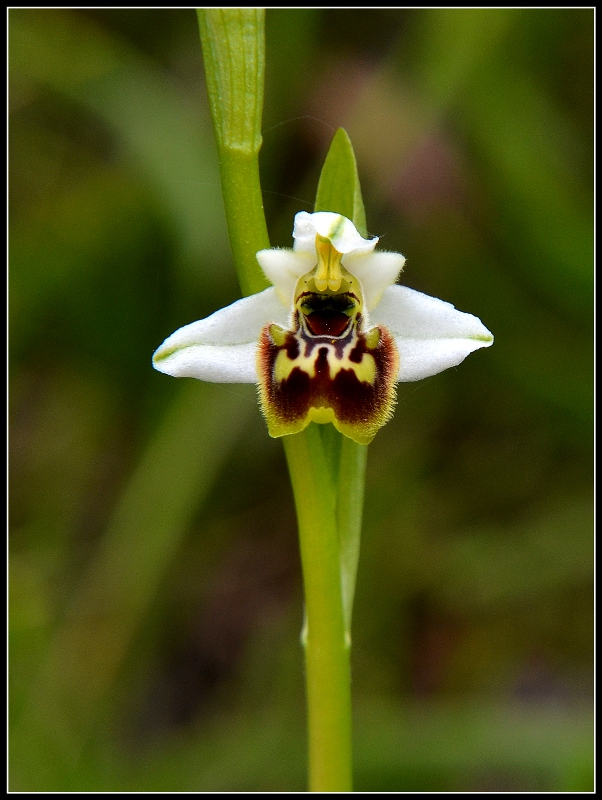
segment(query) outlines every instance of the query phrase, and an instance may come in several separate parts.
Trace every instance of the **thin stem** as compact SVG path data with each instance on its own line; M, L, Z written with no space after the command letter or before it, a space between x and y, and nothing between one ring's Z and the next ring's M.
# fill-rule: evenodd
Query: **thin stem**
M294 493L298 521L305 596L306 622L304 637L306 668L309 742L310 791L351 791L352 782L350 659L350 651L343 613L338 531L336 521L336 495L319 431L314 423L301 433L285 437L284 442Z
M258 266L256 252L270 247L265 220L260 184L258 158L257 154L248 154L225 147L218 147L223 198L227 214L229 236L242 293L246 296L261 291L270 285Z
M296 502L305 590L306 616L305 649L308 711L310 791L350 791L352 785L350 665L349 638L345 625L349 623L354 580L345 582L346 608L344 612L341 568L341 551L345 564L357 562L357 551L345 535L339 540L337 499L342 509L341 523L359 536L359 528L347 518L359 511L337 488L341 451L340 434L323 436L313 423L302 433L285 437L284 444ZM256 261L256 252L269 246L259 179L258 155L261 144L261 113L263 97L264 37L263 27L264 15L262 9L199 9L198 14L210 103L217 141L225 209L233 254L243 294L260 291L268 285ZM357 490L356 482L347 476L345 483L348 491ZM358 475L356 460L352 458L348 467ZM336 180L328 189L336 191Z
M367 456L368 447L357 443L346 437L342 437L338 477L338 489L336 511L340 550L340 563L343 607L347 637L351 640L351 620L359 558Z
M264 10L251 8L235 9L197 9L209 99L216 137L224 203L232 252L242 292L245 296L261 291L270 285L257 263L256 252L270 247L264 213L260 183L258 154L262 143L261 132L264 74Z

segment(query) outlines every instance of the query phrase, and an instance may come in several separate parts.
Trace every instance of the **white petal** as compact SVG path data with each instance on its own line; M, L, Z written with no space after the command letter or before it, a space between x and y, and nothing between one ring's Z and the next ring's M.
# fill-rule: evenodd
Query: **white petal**
M255 352L261 328L268 322L288 326L289 313L278 298L275 288L271 287L262 292L240 300L204 319L182 327L164 341L153 356L153 364L157 370L176 377L191 377L212 382L256 383L257 379L255 360Z
M365 303L369 311L373 310L379 303L386 288L394 284L405 263L405 257L395 252L379 252L364 254L351 253L343 257L342 263L348 271L360 280L364 293Z
M317 264L317 257L314 241L313 253L297 252L290 250L273 248L260 251L255 255L264 273L268 279L276 288L281 301L290 309L294 299L294 292L298 279L312 269Z
M218 346L199 345L190 346L175 352L165 360L153 362L156 369L174 377L190 377L209 382L222 383L257 383L255 360L257 342L238 345Z
M399 381L413 381L428 377L462 362L471 351L493 344L493 336L477 317L457 310L451 304L402 286L395 285L386 289L381 302L374 311L371 318L371 325L384 324L395 338L400 357Z
M373 251L378 241L378 236L368 241L361 236L351 221L342 215L331 212L318 212L311 214L307 212L298 212L295 217L293 234L295 252L310 252L315 254L315 242L316 234L328 238L337 251L344 254L352 252L365 253Z

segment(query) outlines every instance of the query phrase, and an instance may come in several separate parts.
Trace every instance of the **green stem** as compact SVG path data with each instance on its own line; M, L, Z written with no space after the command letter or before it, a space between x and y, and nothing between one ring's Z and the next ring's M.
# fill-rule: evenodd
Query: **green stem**
M302 433L283 438L296 503L304 581L306 611L305 648L308 714L310 791L351 791L352 782L350 665L349 630L359 539L363 477L362 456L347 458L346 467L339 466L348 446L340 444L340 435L330 430L324 436L314 423ZM269 246L259 179L258 155L261 142L264 54L263 9L198 9L198 14L210 105L216 134L225 208L233 256L244 295L263 290L268 285L256 260L256 252ZM353 565L351 582L341 574L346 565ZM339 147L345 148L346 134L338 137ZM337 181L330 181L325 190L336 190Z
M260 184L258 156L262 141L261 132L264 74L264 10L251 8L235 9L217 9L197 9L209 99L216 137L224 203L232 252L242 292L245 296L261 291L270 285L257 263L256 252L270 247L265 218Z
M306 669L309 741L310 791L351 791L352 781L350 659L350 649L343 615L339 542L336 520L336 494L319 430L315 424L311 424L306 430L283 440L293 487L298 521L305 596L306 622L304 634Z
M341 583L343 607L347 635L350 640L352 612L359 558L366 469L368 447L357 443L346 437L342 437L338 477L338 492L336 509L337 515L337 527L339 534Z
M270 247L265 221L259 177L259 168L257 155L224 148L219 148L220 169L224 204L227 211L228 231L242 293L246 296L261 291L270 285L258 266L256 252Z

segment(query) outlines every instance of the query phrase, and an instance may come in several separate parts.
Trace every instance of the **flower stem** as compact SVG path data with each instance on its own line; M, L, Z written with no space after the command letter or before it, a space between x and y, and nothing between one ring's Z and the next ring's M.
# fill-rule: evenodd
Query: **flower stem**
M367 456L368 449L367 445L361 445L346 437L342 437L338 479L337 514L337 526L339 537L340 555L341 585L346 634L350 638L352 612L359 558Z
M219 148L222 190L227 217L230 242L235 261L242 294L246 296L261 291L270 285L258 266L255 253L270 246L265 222L259 178L258 155L251 155L223 148Z
M232 9L197 9L209 100L216 138L224 203L232 252L242 292L244 296L264 290L269 284L262 272L255 256L257 252L270 246L265 219L260 185L258 156L262 141L261 129L264 77L264 10L252 8Z
M329 426L327 434L312 423L304 432L283 438L296 503L305 594L306 620L304 635L308 710L310 791L350 791L352 784L350 662L349 630L359 542L365 447L340 443L342 437ZM209 96L218 149L224 202L232 251L243 294L261 291L268 285L255 256L259 250L269 247L259 179L258 155L261 144L261 115L263 99L264 42L263 9L197 9ZM345 133L338 134L331 162L337 169L328 169L321 193L327 203L343 184L351 186L350 214L363 213L357 180L348 180L349 169L336 167L352 148Z
M350 660L350 648L343 614L339 541L336 520L336 494L319 430L315 424L311 424L304 432L284 438L284 443L294 494L298 521L305 596L306 622L303 636L305 649L309 739L310 791L352 791Z

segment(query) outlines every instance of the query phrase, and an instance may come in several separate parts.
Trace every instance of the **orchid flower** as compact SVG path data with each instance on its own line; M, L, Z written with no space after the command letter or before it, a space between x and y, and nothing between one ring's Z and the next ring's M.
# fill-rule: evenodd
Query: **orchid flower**
M493 344L493 336L476 316L456 310L453 305L395 283L406 260L401 254L374 250L379 238L364 239L349 219L333 212L299 213L295 216L292 250L272 248L257 252L257 259L272 287L240 300L202 320L186 325L167 338L152 357L156 369L169 375L217 382L258 383L261 407L271 436L277 437L302 431L310 422L333 423L337 430L361 444L368 444L393 413L396 381L418 381L461 363L470 352Z

